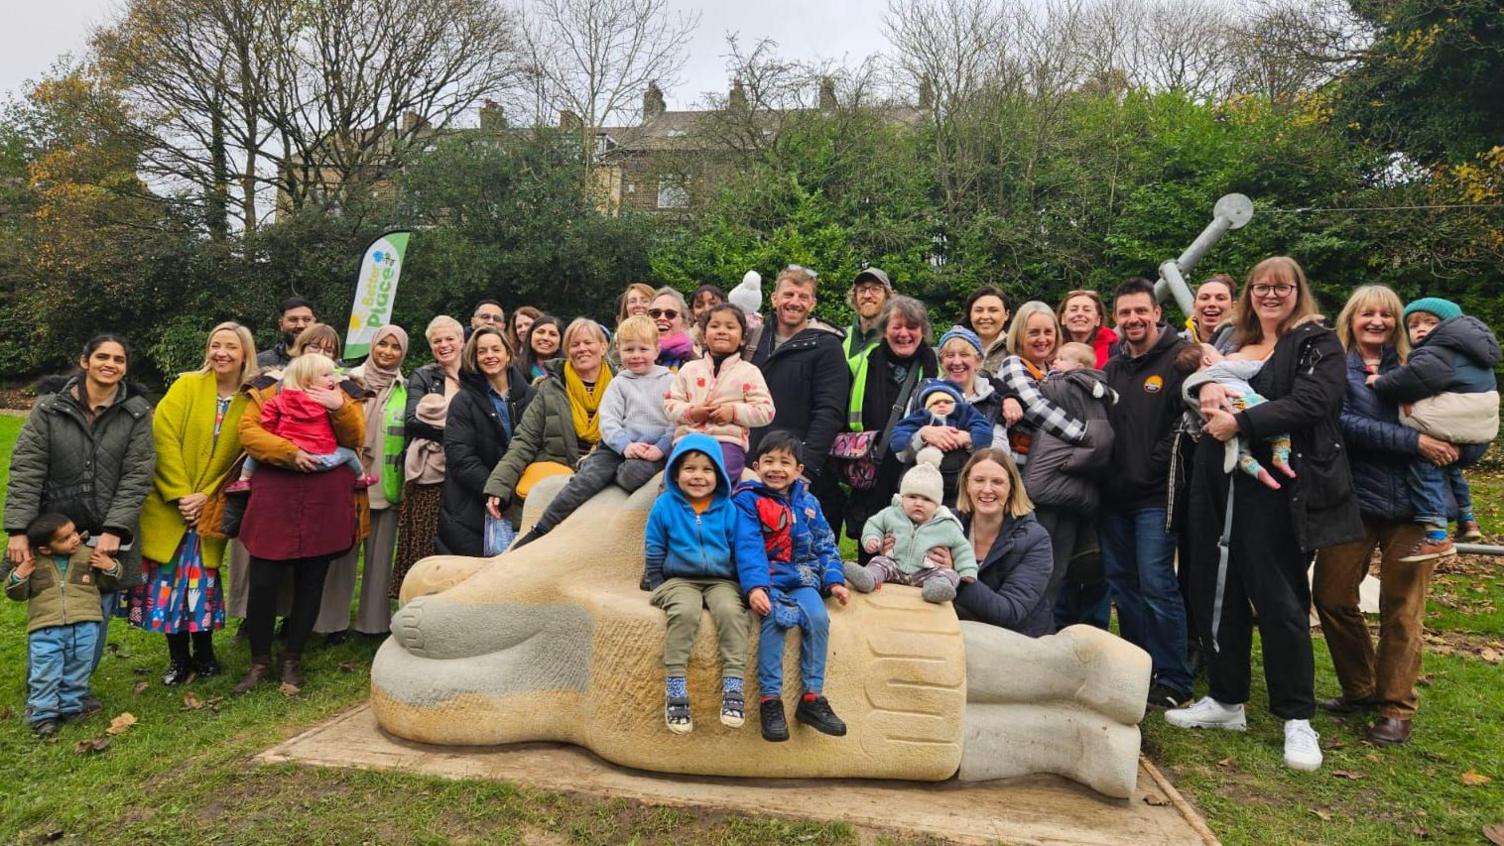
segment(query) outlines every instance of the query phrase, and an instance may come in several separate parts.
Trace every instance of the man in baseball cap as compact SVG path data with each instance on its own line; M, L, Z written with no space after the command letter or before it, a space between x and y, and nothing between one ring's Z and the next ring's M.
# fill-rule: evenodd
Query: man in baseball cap
M841 344L849 366L854 375L860 360L880 339L877 333L876 324L884 306L895 291L887 274L879 268L869 267L859 272L854 279L849 294L849 301L855 313L854 321Z

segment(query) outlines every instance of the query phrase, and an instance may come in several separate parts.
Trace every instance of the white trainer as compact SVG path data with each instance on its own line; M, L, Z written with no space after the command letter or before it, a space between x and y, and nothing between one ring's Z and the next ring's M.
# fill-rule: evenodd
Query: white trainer
M1166 710L1165 719L1170 725L1182 728L1213 728L1236 731L1245 731L1247 726L1244 706L1240 704L1234 705L1226 705L1207 695L1188 707Z
M1319 769L1323 762L1323 754L1319 746L1319 736L1307 720L1292 719L1285 722L1285 734L1284 757L1286 766L1294 770L1311 771Z

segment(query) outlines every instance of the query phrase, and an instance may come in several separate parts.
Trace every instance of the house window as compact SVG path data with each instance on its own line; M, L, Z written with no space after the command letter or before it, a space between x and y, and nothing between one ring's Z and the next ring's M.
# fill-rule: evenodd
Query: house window
M689 207L689 194L685 179L681 176L664 176L659 179L658 185L657 208L662 209L683 209Z

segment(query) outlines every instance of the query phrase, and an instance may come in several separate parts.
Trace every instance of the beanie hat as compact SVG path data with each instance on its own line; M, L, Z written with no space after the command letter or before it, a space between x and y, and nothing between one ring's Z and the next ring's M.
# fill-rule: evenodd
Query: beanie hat
M930 463L919 463L905 473L901 481L899 491L900 495L919 495L939 505L943 500L943 479L939 469Z
M754 270L749 270L743 277L741 283L731 290L727 298L729 303L736 306L742 310L744 314L751 315L759 313L762 307L761 276Z
M869 267L860 271L853 280L852 285L855 286L865 279L869 279L879 282L890 294L894 292L894 288L887 274L881 269L874 267Z
M1414 313L1421 312L1432 314L1442 321L1461 316L1462 312L1461 307L1449 300L1437 297L1425 297L1412 302L1405 307L1402 316L1402 322L1408 322L1408 318Z
M972 330L959 325L954 325L941 336L935 350L942 350L951 339L961 339L974 348L979 355L985 355L979 336Z
M928 401L931 396L937 393L942 393L950 397L955 405L959 408L965 401L960 391L948 382L940 379L928 379L921 384L917 398L921 407L928 407Z

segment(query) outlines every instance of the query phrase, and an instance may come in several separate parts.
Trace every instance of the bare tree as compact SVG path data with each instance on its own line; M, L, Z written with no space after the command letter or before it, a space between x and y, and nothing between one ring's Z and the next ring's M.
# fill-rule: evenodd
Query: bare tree
M1250 15L1234 27L1229 40L1233 69L1233 87L1237 92L1261 95L1277 105L1288 104L1303 92L1311 90L1328 81L1359 58L1372 37L1370 30L1343 0L1263 0Z
M593 162L595 132L607 122L631 117L649 83L671 88L688 57L686 47L699 21L698 13L670 16L667 0L538 0L529 7L525 38L530 67L540 100L561 113L572 112L577 124L587 181Z
M1196 99L1215 100L1227 93L1231 82L1233 17L1223 4L1202 0L1158 0L1144 11L1139 32L1139 60L1135 69L1135 79L1153 89L1181 91Z

